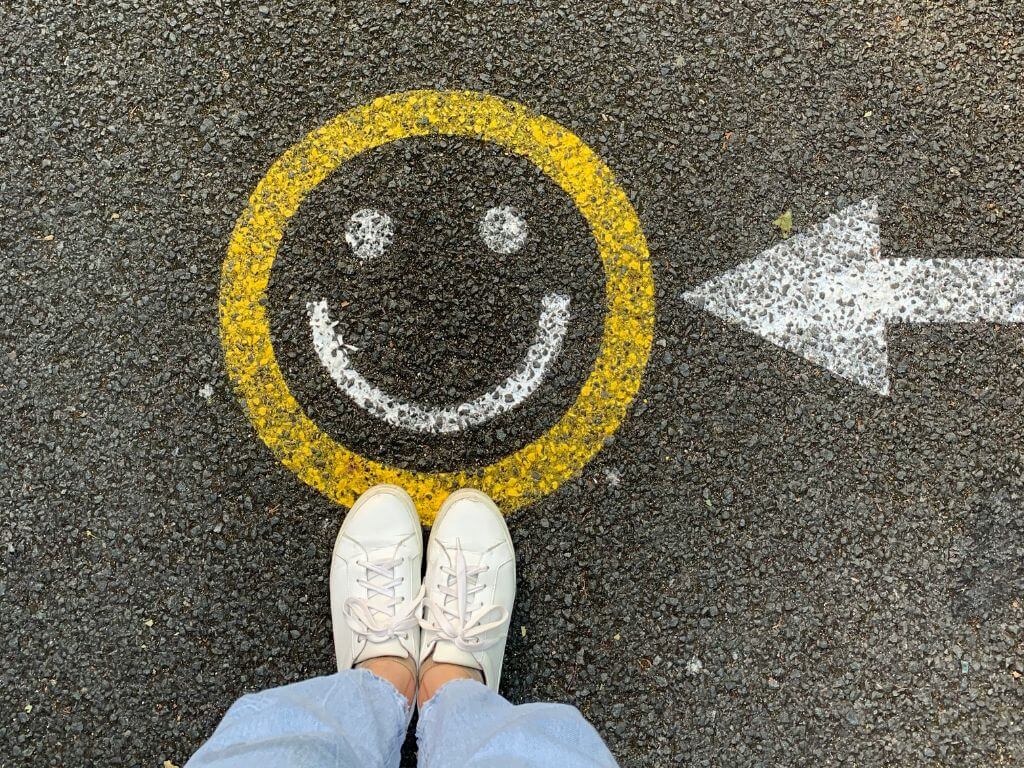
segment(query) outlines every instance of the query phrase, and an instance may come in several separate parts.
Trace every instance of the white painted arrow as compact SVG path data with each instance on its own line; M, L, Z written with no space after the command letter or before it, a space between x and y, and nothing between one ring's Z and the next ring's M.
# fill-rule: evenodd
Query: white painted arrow
M1024 259L898 259L881 257L876 199L868 199L846 208L805 233L792 238L685 293L684 300L740 326L835 373L883 395L889 394L886 324L891 323L1024 323Z

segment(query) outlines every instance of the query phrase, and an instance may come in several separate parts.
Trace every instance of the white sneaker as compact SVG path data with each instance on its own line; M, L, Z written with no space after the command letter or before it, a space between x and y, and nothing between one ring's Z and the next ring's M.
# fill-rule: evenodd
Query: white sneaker
M424 616L421 622L423 635L419 659L421 665L431 654L435 662L456 664L480 670L486 686L498 691L511 611L515 600L516 578L514 549L504 518L492 500L480 491L464 488L452 494L443 504L434 523L427 547L427 571L424 583Z
M336 657L339 671L343 671L369 659L385 656L417 659L420 639L419 619L421 596L422 527L413 502L405 491L394 485L378 485L368 490L357 499L343 522L334 547L330 577L331 610Z

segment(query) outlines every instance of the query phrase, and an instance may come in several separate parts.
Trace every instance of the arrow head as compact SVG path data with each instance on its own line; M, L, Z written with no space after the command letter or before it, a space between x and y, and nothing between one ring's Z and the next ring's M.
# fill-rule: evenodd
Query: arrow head
M682 295L689 303L736 324L847 379L887 396L889 390L888 366L884 310L876 287L883 278L876 198L870 198L845 208L806 232L785 241Z

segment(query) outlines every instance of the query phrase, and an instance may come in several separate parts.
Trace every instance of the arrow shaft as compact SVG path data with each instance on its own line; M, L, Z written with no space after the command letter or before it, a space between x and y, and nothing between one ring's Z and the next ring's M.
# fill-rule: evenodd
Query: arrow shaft
M1024 322L1024 260L1008 259L888 259L878 261L877 277L871 288L873 302L887 320L912 323Z

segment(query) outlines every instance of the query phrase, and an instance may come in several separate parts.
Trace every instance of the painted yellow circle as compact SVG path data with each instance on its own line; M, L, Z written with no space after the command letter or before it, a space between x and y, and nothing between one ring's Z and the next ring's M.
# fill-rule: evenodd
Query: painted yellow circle
M579 472L616 430L638 390L651 347L654 323L654 291L648 251L637 215L609 168L572 131L513 102L477 92L424 90L391 94L346 111L287 150L260 180L233 232L222 271L219 306L222 338L228 373L239 391L255 429L279 460L307 483L341 505L350 505L361 492L379 482L397 483L410 491L425 523L430 524L446 494L459 487L472 486L487 492L506 513L542 497ZM601 347L592 370L573 405L546 433L522 448L481 469L448 472L409 471L366 458L336 442L308 417L288 388L275 357L267 315L266 292L276 252L288 222L308 194L343 163L361 153L396 140L436 135L450 135L491 142L534 163L569 195L592 229L605 275L607 307Z

